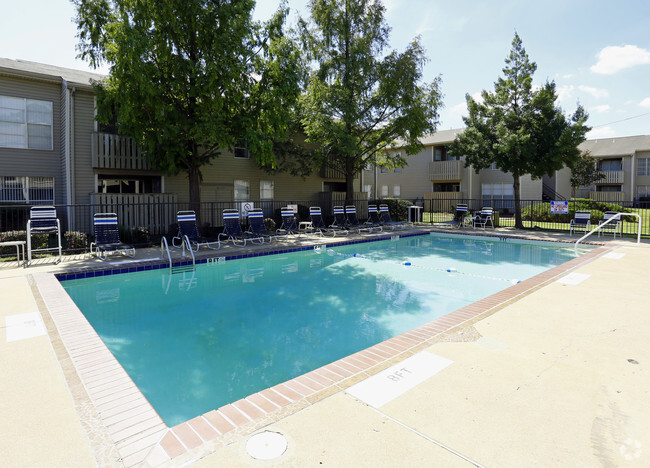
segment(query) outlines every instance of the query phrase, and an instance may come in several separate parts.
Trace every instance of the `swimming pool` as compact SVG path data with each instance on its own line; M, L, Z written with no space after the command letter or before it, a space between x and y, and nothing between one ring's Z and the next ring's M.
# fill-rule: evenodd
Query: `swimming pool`
M216 263L198 265L196 272L170 276L166 269L61 282L103 340L166 423L171 426L235 400L287 380L439 317L572 258L574 252L564 246L469 237L420 236L414 237Z

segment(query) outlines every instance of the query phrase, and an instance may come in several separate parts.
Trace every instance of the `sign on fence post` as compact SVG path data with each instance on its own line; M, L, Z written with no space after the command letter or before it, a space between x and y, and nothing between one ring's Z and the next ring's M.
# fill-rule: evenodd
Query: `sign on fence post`
M569 214L568 201L551 201L551 206L550 208L551 214Z

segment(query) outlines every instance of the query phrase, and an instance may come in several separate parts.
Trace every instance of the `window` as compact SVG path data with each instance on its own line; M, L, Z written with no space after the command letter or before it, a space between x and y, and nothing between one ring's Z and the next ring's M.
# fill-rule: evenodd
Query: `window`
M493 162L485 169L492 170L498 170L496 163L497 162Z
M492 207L495 209L508 209L514 207L514 189L512 185L506 184L482 184L481 189L483 205Z
M380 172L383 173L388 173L388 169L384 167L381 167Z
M638 186L637 189L637 198L639 198L639 199L643 197L648 198L650 198L650 188L649 184L644 186Z
M38 204L54 204L54 178L50 177L35 177L13 176L0 176L0 202Z
M162 187L161 176L130 176L108 175L98 175L97 193L116 193L129 194L152 193L161 193Z
M601 171L622 171L622 161L619 157L619 159L607 159L599 161L598 166Z
M4 96L0 96L0 147L53 150L53 136L52 131L53 119L53 110L51 102Z
M247 144L244 140L240 140L235 144L234 151L234 157L236 158L245 159L249 159L249 152L247 148Z
M460 184L458 183L434 183L433 186L433 191L436 192L459 192L460 190Z
M395 185L394 187L393 185L393 197L397 198L400 197L401 189L399 185Z
M640 158L637 162L637 176L650 176L650 158Z
M368 194L369 198L372 191L372 185L368 184L367 183L364 187L363 191Z
M388 185L382 185L381 188L381 197L388 197L388 193L389 193L388 189Z
M274 181L266 181L262 180L260 183L260 200L274 200Z
M447 160L447 148L444 146L435 146L434 149L434 161L443 161Z
M234 201L248 201L249 199L250 188L250 184L248 180L234 180Z
M394 169L394 173L402 173L402 168L400 167L398 167Z
M596 191L599 192L621 192L622 190L622 186L620 185L600 185L596 187Z

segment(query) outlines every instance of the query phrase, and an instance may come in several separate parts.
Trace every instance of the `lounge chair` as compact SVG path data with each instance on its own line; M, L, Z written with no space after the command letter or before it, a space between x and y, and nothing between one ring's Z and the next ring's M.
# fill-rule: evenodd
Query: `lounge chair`
M367 224L373 227L377 228L381 231L383 229L379 215L379 212L376 205L368 205L368 219L365 224Z
M281 210L282 223L279 229L276 230L276 234L289 235L296 235L299 231L298 227L296 224L295 216L293 210L287 207L282 207Z
M477 212L474 217L474 223L473 221L474 228L481 227L486 228L488 223L489 223L494 230L493 217L493 208L489 207L483 207L480 212Z
M244 232L239 221L239 211L235 209L225 209L223 212L223 219L224 225L223 232L218 235L218 239L220 242L222 237L226 239L225 242L232 242L234 246L245 246L249 239L252 243L259 244L263 243L263 240L259 236Z
M57 265L61 261L62 255L62 248L60 223L56 214L56 210L54 206L35 206L30 209L30 219L28 220L26 229L27 251L28 256L27 265L32 261L32 252L58 251L58 257L56 261ZM32 241L31 237L33 233L39 233L56 234L57 238L57 247L48 247L37 249L32 249Z
M189 210L185 211L180 211L177 213L178 235L172 238L172 243L173 247L180 248L183 243L183 239L186 238L193 251L198 251L202 245L212 249L216 249L220 248L220 242L217 240L209 240L199 234L196 219L196 215L194 211Z
M590 223L591 215L591 211L585 210L580 211L576 211L573 218L570 222L570 235L573 235L574 231L581 230L586 233L590 230L591 222Z
M95 241L90 246L91 253L94 251L96 255L100 260L105 261L108 255L114 253L121 253L129 257L135 257L135 249L133 246L123 243L120 239L117 220L117 215L114 213L98 213L94 215L94 223Z
M388 205L384 204L379 206L379 214L381 223L383 227L390 227L392 230L397 229L404 229L408 227L409 223L393 221L390 215Z
M466 224L471 223L473 226L474 218L470 215L468 205L466 204L457 204L453 222L459 229L465 226Z
M259 237L262 241L262 243L266 242L270 242L274 239L268 231L265 224L263 210L260 208L253 208L248 211L249 230L244 233Z
M364 224L362 225L359 221L356 214L356 207L353 205L349 205L345 207L345 212L347 221L347 225L348 229L357 230L358 234L363 231L367 232L371 232L375 230L382 230L381 226L375 226Z
M343 228L343 230L330 227L327 227L324 222L322 216L321 207L310 207L311 232L322 235L326 234L330 234L335 237L337 233L346 234L349 232Z
M330 229L337 230L343 234L348 234L349 232L346 227L347 222L344 207L342 206L334 206L333 209L334 221L329 227Z
M621 222L620 213L613 211L605 211L603 219L599 221L598 237L600 237L601 233L604 235L608 232L612 232L615 239L618 231L619 237L622 237L621 230ZM607 221L611 219L608 223Z

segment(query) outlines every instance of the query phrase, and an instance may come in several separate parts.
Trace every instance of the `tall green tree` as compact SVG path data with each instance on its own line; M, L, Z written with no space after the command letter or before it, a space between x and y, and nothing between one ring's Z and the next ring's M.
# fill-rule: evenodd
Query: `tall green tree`
M604 173L598 169L595 158L594 159L588 151L580 155L571 171L570 181L572 189L572 195L574 199L578 186L589 186L606 177Z
M557 98L555 82L546 82L541 88L533 89L533 75L537 67L535 63L530 61L519 36L515 33L510 54L506 59L503 74L494 85L494 92L481 91L482 102L474 99L467 93L466 98L469 116L462 118L468 128L456 138L450 149L450 153L459 156L466 155L465 166L471 165L477 172L495 163L498 169L512 174L515 203L515 227L523 229L520 195L520 177L528 174L535 178L541 178L546 174L550 175L565 166L573 167L580 156L578 145L585 140L585 135L591 129L586 124L588 116L580 105L572 116L567 118L556 103Z
M415 154L422 146L419 139L423 134L434 132L438 121L438 109L441 105L440 80L439 76L429 83L422 83L423 68L427 60L418 38L414 39L403 52L392 51L384 55L390 30L384 19L385 8L379 0L310 0L310 22L301 21L302 39L309 59L315 64L300 102L301 119L308 143L315 144L314 160L317 167L326 165L344 171L346 181L346 199L350 202L353 197L353 180L368 163L374 161L375 154L386 150L399 140L408 154ZM404 158L386 152L384 156L387 163L396 166L405 165Z
M250 153L260 165L273 168L275 164L274 140L285 138L290 126L291 112L300 93L300 84L303 72L299 46L284 36L283 25L288 10L283 5L271 20L263 25L252 21L253 0L73 0L76 6L80 56L95 66L106 62L110 67L110 77L97 85L98 101L98 121L108 121L116 109L119 132L133 138L156 167L168 173L184 172L188 175L190 204L196 209L200 201L201 168L212 161L224 148L233 148L238 141L244 140Z

